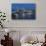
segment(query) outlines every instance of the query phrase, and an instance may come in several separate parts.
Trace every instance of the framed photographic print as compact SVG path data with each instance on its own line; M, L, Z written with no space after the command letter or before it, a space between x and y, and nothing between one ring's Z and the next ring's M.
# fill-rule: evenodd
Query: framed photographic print
M36 4L31 3L33 4L29 3L20 3L16 4L18 3L13 3L12 6L11 10L12 8L11 13L12 11L11 15L12 14L11 18L14 20L23 20L24 19L25 20L30 19L31 20L35 20L36 18Z

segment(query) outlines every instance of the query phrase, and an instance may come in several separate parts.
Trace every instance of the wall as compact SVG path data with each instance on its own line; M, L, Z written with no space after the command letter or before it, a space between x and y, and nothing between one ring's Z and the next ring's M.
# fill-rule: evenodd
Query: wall
M46 31L46 15L45 11L46 13L46 8L45 3L46 5L46 0L0 0L0 11L2 11L6 13L7 18L8 22L7 20L4 24L6 24L3 26L9 27L7 28L12 30L10 31L20 31L20 37L23 36L23 35L28 33L29 32L30 33L32 31L39 31L37 32L43 31L41 32L45 31ZM11 17L11 4L13 3L17 3L17 2L21 3L19 2L23 3L21 2L25 3L23 2L28 3L26 2L31 3L36 3L36 8L37 6L36 11L36 20L12 20ZM16 37L18 38L18 35L16 33ZM0 29L1 32L3 30L1 29ZM43 32L45 33L46 33L46 32ZM18 40L19 39L17 39L17 40ZM17 44L16 43L16 45L17 45Z
M7 17L9 21L8 21L6 25L5 23L5 26L10 27L46 27L46 15L45 11L46 13L46 8L45 3L46 5L46 0L42 1L44 0L18 0L20 1L16 0L0 0L0 10L4 11L5 12L6 12ZM36 20L14 20L14 22L11 18L11 4L14 3L36 3Z

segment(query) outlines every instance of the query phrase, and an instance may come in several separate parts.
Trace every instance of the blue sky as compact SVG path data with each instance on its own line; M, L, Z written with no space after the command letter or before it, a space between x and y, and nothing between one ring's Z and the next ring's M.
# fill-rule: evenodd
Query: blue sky
M29 4L22 3L24 4L20 3L20 4L13 3L12 6L12 11L16 11L16 9L23 9L21 8L30 9L35 9L36 8L36 4L27 3Z

